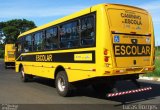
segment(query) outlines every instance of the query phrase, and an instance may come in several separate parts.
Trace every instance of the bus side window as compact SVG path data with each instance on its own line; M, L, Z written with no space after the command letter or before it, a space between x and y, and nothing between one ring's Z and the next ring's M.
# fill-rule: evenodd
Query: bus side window
M43 43L42 45L43 41L43 36L42 32L38 32L34 34L33 37L33 43L34 47L33 45L33 51L42 51L43 49Z
M24 37L24 45L25 49L24 47L23 50L24 52L28 52L32 51L32 39L31 35L28 35Z
M94 21L94 16L88 16L81 19L81 45L84 46L93 46L95 42L95 27L94 23L95 19Z
M23 43L23 38L24 37L20 38L17 40L16 47L16 59L23 51L23 47L24 41Z
M47 50L53 50L58 48L58 31L56 27L52 27L52 28L46 30L46 35L44 49Z
M60 26L60 47L63 48L69 48L78 47L79 45L79 39L80 39L78 31L78 21L76 20L77 21L73 21Z

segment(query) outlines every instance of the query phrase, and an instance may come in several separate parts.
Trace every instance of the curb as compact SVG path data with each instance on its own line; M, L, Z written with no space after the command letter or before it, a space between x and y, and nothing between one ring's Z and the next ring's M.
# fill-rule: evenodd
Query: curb
M140 76L139 79L144 80L156 81L160 81L160 78L154 77L148 77Z

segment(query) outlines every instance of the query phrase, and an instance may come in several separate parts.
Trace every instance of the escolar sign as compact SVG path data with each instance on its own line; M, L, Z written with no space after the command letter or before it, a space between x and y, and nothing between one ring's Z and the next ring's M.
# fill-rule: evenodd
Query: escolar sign
M151 45L135 44L137 45L133 44L113 44L115 56L118 57L133 56L150 56L151 52Z
M52 61L52 55L51 54L47 55L48 54L44 55L46 54L42 55L36 55L36 61L44 62L48 62Z

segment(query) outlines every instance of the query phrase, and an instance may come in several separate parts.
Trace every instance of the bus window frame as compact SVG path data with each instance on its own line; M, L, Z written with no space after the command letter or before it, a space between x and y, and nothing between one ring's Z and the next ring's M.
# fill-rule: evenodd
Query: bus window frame
M92 48L92 46L96 47L96 36L97 38L96 33L96 14L90 14L82 17L80 17L80 23L81 23L81 19L86 18L92 16L93 16L94 20L93 18L94 22L93 23L94 29L94 41L93 45L82 45L80 46L86 48L91 46ZM80 42L81 42L82 36L81 34L80 39L81 37ZM81 29L81 24L80 26ZM81 32L80 31L80 33L81 33ZM80 43L80 44L81 44L82 43Z
M65 24L69 22L71 22L77 20L78 20L78 24L80 22L81 24L81 19L88 16L93 16L94 20L94 30L95 36L94 43L95 44L91 45L82 46L80 42L80 44L79 47L73 48L75 47L71 48L60 48L60 45L59 46L57 49L51 50L44 50L44 49L41 51L36 51L22 52L23 53L28 53L43 52L50 51L65 50L77 49L88 48L92 48L96 47L96 36L97 38L96 33L96 29L97 29L96 25L97 17L96 18L97 15L96 10L95 12L91 12L91 13L80 16L69 20L67 20L63 22L50 26L41 30L36 31L32 33L31 32L30 35L33 35L33 34L39 32L40 31L44 32L42 31L45 31L45 35L44 39L46 36L46 30L53 27L57 27L58 29L58 43L60 44L60 30L59 32L60 26L61 24ZM20 38L17 39L23 38L28 35L29 35L29 34L26 34L25 36L21 36ZM81 31L79 35L80 35L80 41L81 39ZM33 45L32 43L32 47L33 49Z
M59 46L60 46L61 40L60 41L61 36L60 38L60 33L61 29L60 26L66 25L70 23L77 22L79 27L79 20L80 19L76 18L75 19L68 21L64 23L59 24L59 37L58 35L59 39ZM61 48L61 46L60 49L74 49L75 48L76 49L80 47L80 46L80 41L78 45L79 45L79 46L75 46L74 46L70 48L65 47ZM77 30L77 32L79 36L79 32ZM79 37L78 41L80 39L80 35Z
M54 49L45 50L45 47L44 47L44 49L43 49L44 51L54 51L54 50L58 50L61 47L59 46L59 27L57 25L54 25L49 27L42 30L44 31L44 34L45 36L44 36L44 39L46 44L46 39L48 38L46 37L47 36L47 30L54 29L55 28L57 29L57 40L58 40L57 48L54 48ZM45 46L45 45L44 46Z

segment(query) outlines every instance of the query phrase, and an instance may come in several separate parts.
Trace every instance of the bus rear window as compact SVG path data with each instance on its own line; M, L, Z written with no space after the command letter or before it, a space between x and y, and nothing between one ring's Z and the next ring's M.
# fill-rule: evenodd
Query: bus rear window
M108 12L107 16L108 14L109 21L111 28L112 31L117 31L122 33L126 33L135 32L138 34L148 34L149 32L149 17L147 13L144 13L135 11L135 9L129 10L123 9L119 10L121 9L108 9L107 12Z

